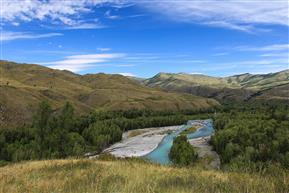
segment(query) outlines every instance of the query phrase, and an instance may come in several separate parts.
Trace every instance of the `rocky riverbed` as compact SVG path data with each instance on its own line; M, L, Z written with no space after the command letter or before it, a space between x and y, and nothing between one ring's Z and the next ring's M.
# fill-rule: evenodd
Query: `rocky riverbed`
M178 129L181 126L167 126L169 127L165 127L151 128L141 129L125 132L123 135L123 140L111 146L103 151L105 153L109 153L117 157L139 157L147 154L156 148L161 141L165 135ZM132 133L132 132L140 131L141 134L136 136L130 137Z
M220 169L220 160L219 156L216 152L212 150L212 146L210 144L209 146L209 141L211 137L212 136L207 136L209 137L204 137L193 139L188 140L192 146L193 146L196 148L199 158L205 158L209 159L209 162L207 167L210 168L216 169Z

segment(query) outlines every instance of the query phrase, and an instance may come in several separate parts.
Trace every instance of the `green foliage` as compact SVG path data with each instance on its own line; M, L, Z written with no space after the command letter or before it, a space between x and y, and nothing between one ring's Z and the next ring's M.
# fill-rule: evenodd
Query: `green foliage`
M23 128L7 129L0 130L0 160L13 161L17 161L35 159L41 159L64 158L70 156L80 156L87 152L92 152L99 153L105 148L114 143L121 140L123 131L148 127L156 127L182 124L189 119L202 118L197 113L203 113L202 116L207 118L211 110L207 110L191 111L189 110L177 112L169 111L158 111L143 110L113 111L106 112L98 111L92 111L89 115L81 117L75 117L74 108L68 101L61 110L54 112L47 100L40 103L38 108L35 114L33 122L31 127L28 126Z
M176 137L174 140L173 145L170 151L169 156L173 163L177 165L184 166L186 166L191 164L196 161L198 156L196 154L194 149L187 140L186 136L181 135L181 136Z
M92 124L84 130L82 134L86 140L89 144L90 145L96 147L96 149L98 152L109 145L117 141L120 141L122 137L122 132L120 128L116 125L112 124L109 124L105 122L97 122Z
M68 130L74 129L74 124L75 120L74 113L74 109L72 105L68 102L67 101L63 108L59 117L59 127L63 128L63 130L70 131Z
M31 128L4 129L0 131L0 160L13 161L17 161L34 159L63 158L69 156L77 156L82 154L85 149L85 140L79 133L75 132L74 133L75 127L73 108L70 103L66 103L62 110L59 114L53 114L49 103L45 102L41 102L34 117L33 123Z
M214 126L216 130L215 134L212 138L211 142L215 149L221 157L221 162L229 167L233 166L237 168L245 168L251 165L255 169L266 167L270 163L279 163L288 168L289 140L289 112L288 104L278 103L270 102L272 103L251 103L230 105L226 105L223 109L214 119Z
M52 110L50 104L46 101L44 101L39 104L39 107L34 117L33 126L40 129L45 129L47 125L49 120L52 113Z

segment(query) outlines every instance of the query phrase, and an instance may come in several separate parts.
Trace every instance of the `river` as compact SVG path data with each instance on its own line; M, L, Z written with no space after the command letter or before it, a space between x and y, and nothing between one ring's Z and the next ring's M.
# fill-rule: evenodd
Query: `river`
M170 164L171 162L169 158L169 153L173 143L173 140L183 131L191 127L195 124L200 124L203 126L196 131L188 134L187 133L187 138L190 139L194 139L202 137L206 137L212 135L214 131L211 118L206 120L196 120L188 121L186 125L184 125L177 130L170 134L166 135L154 150L147 154L142 157L146 159L147 159L154 163L162 164L163 165Z

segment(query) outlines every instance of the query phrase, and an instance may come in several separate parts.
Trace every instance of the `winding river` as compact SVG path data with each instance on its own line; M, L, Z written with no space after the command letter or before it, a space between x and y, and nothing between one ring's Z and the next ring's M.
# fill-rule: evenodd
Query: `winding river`
M214 131L212 124L212 120L210 119L206 119L208 120L196 120L188 121L186 125L184 125L177 130L172 133L165 136L155 149L149 153L143 156L143 158L150 160L152 162L164 165L166 164L170 164L171 162L169 158L169 153L173 143L174 138L175 138L183 131L191 127L192 125L196 124L200 124L203 126L196 131L188 134L187 133L187 138L189 139L193 139L202 137L211 136Z

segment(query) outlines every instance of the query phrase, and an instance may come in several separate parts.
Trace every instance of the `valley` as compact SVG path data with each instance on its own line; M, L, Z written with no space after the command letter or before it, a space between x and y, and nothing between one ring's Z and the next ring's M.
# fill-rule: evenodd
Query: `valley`
M0 193L289 193L289 0L0 0Z
M265 75L240 75L224 78L178 74L159 74L151 80L133 79L120 75L102 74L94 74L80 75L67 71L56 70L36 65L15 63L2 61L0 67L4 75L0 79L0 112L1 116L0 141L0 192L14 191L39 192L55 191L55 188L64 192L78 192L77 188L66 190L61 188L66 186L72 188L71 181L76 180L80 181L79 188L88 192L99 191L111 191L130 192L142 187L145 191L149 188L154 191L167 192L173 191L188 192L195 188L204 192L214 191L225 192L243 192L248 189L258 192L266 190L283 193L288 187L289 146L288 97L287 87L288 71ZM67 180L56 182L49 180L47 187L41 183L55 175L66 176L68 171L71 175ZM11 177L7 174L16 168L20 173ZM147 176L131 173L136 167ZM169 189L162 183L175 184ZM19 182L22 186L16 186L10 180ZM156 186L151 186L151 179L155 179ZM108 168L114 168L105 174L99 170L108 171ZM123 186L116 187L120 179ZM31 170L34 176L27 179ZM210 188L202 183L207 180ZM260 185L266 182L271 182L265 186ZM25 165L29 170L21 169Z

